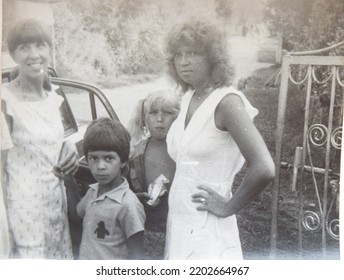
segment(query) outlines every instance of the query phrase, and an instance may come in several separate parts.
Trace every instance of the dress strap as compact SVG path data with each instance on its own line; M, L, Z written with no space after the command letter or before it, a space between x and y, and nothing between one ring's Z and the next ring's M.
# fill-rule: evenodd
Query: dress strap
M231 86L229 87L225 87L217 89L211 94L206 102L207 102L207 110L210 112L215 113L215 110L218 105L224 97L230 94L234 94L240 97L245 107L246 112L247 112L251 119L252 119L258 114L258 110L254 107L251 104L242 92L235 89L235 88Z

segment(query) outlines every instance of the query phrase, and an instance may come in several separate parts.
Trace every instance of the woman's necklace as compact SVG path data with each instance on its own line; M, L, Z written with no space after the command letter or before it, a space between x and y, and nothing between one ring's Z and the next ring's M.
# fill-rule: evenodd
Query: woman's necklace
M38 101L44 99L48 96L47 92L44 88L40 94L34 93L29 93L25 91L21 85L21 81L18 79L16 79L14 85L16 87L18 92L23 100L23 101L27 101L29 102L34 101Z
M209 91L209 92L203 95L199 95L201 96L195 94L195 95L197 99L198 100L205 99L210 95L211 91Z
M204 92L206 93L199 95L197 95L195 90L194 96L198 99L197 100L205 99L204 100L209 96L212 91L213 93L213 89L212 87L208 87L204 89Z
M193 97L197 97L189 103L188 111L187 112L184 126L186 128L190 121L192 117L195 112L213 91L213 87L209 87L204 90L205 94L199 95L196 94L196 92L194 92Z

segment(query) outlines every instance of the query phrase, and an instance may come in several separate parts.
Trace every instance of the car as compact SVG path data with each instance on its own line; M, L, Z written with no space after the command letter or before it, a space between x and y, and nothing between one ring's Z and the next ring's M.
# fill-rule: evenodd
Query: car
M99 117L107 117L119 121L118 117L106 96L99 88L94 85L84 82L60 78L54 69L49 67L48 70L52 85L58 86L56 92L65 99L61 107L61 114L65 132L64 139L73 141L76 145L79 156L79 168L74 177L80 187L82 194L86 190L88 185L94 181L85 160L82 148L83 136L89 123ZM2 70L2 83L12 81L18 74L17 68L8 68Z
M73 191L78 191L81 197L86 193L89 184L96 182L91 174L84 156L82 146L84 134L88 125L91 121L101 117L107 117L119 121L118 117L112 106L106 96L97 86L84 82L60 78L54 69L49 67L48 72L52 84L57 87L56 92L65 99L61 106L61 114L65 132L64 139L73 141L76 145L79 156L79 166L78 170L74 176L69 176L65 179L65 183L67 192L67 199L71 196ZM81 239L81 223L74 220L69 212L69 221L72 239L74 255L77 257L79 244ZM9 82L18 75L18 68L2 68L2 83Z

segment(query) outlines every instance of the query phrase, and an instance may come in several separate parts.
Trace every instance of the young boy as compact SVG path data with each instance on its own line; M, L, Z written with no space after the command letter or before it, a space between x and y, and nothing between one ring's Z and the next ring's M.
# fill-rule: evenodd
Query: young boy
M87 129L84 137L83 148L90 170L97 183L91 185L86 194L78 204L76 209L79 216L83 218L83 231L80 249L79 259L139 259L143 257L143 241L144 233L145 213L142 205L134 193L129 189L129 185L125 178L121 176L121 169L125 167L128 160L130 145L130 136L126 129L118 122L106 118L102 118L92 122Z

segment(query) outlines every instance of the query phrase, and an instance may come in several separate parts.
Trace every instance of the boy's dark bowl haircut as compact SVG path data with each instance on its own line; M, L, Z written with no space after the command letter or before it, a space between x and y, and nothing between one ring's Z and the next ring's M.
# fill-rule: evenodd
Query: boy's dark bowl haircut
M107 118L100 118L93 121L88 127L85 134L83 144L83 148L86 159L89 151L114 151L118 154L120 158L122 163L127 162L129 157L130 147L130 136L128 132L124 126L120 122Z

